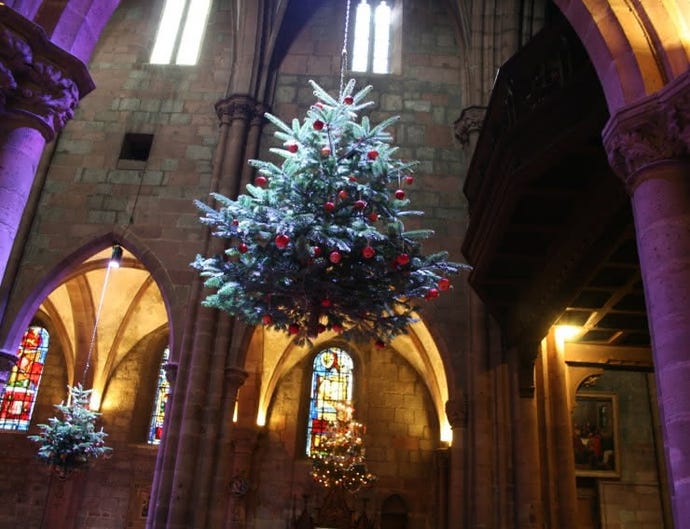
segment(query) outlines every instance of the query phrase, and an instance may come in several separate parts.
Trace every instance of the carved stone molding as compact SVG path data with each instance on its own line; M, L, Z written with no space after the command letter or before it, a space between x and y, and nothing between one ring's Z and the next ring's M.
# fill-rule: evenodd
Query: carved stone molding
M462 146L468 146L470 142L470 137L471 133L480 131L483 123L487 108L480 106L470 106L462 110L459 118L454 123L454 136L459 141Z
M445 409L448 420L453 429L459 428L463 428L467 426L467 400L465 395L461 395L461 396L450 399L446 402Z
M221 122L228 122L236 119L240 119L246 121L251 121L257 119L262 119L266 109L265 105L258 102L251 96L243 94L234 94L219 101L215 105L216 113Z
M26 19L5 5L0 4L0 114L12 115L16 119L26 118L30 126L36 127L49 142L73 116L79 100L93 89L94 85L86 67L83 63L51 42L41 27Z
M641 170L656 164L686 158L690 155L690 72L670 82L663 90L617 112L608 122L603 132L604 145L607 151L610 165L624 182L629 193L633 192L639 182Z

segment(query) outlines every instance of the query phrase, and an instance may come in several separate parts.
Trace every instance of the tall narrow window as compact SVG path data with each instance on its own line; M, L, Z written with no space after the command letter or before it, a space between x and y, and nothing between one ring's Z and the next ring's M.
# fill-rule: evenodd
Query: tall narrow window
M197 63L212 0L166 0L151 57L150 62L154 64L164 64L193 65Z
M352 55L352 70L359 72L390 73L391 37L391 28L392 12L390 7L385 0L379 1L373 10L366 0L362 0L357 7L355 15L355 24Z
M18 349L16 363L12 370L0 404L0 429L24 431L28 430L38 391L49 343L49 334L45 328L37 326L30 326L24 334Z
M168 360L169 356L169 348L166 347L163 353L162 360L159 368L159 372L153 411L149 429L148 442L150 444L156 445L160 444L162 435L165 415L165 409L169 393L169 383L167 379L164 367Z
M313 363L309 417L307 428L307 441L306 452L308 456L314 450L318 450L329 423L336 421L337 405L341 403L350 403L352 399L353 377L353 363L351 358L343 349L333 347L320 351L316 356Z

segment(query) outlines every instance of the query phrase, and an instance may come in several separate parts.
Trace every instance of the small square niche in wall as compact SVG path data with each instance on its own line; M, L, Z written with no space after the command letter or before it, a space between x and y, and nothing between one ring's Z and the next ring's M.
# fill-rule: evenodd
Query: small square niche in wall
M125 133L119 157L119 160L127 160L143 162L148 161L153 140L153 134L133 133Z

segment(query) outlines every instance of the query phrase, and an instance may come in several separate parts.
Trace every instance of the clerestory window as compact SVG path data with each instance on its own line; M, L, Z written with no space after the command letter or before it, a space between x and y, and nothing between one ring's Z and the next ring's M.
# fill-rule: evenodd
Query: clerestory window
M24 431L28 430L37 396L40 382L42 376L49 343L49 334L45 328L37 326L30 326L24 334L20 343L17 353L17 360L12 370L0 402L0 429L7 430Z
M367 72L384 74L393 72L393 11L390 0L372 0L370 4L367 0L361 0L354 11L355 21L353 40L351 69L355 72Z
M157 64L193 65L197 63L211 5L211 0L166 0L151 56L150 63Z
M330 347L319 352L315 357L313 363L307 436L306 454L310 455L313 451L318 450L330 424L336 420L338 404L351 404L353 391L353 361L349 354L342 349L335 347Z

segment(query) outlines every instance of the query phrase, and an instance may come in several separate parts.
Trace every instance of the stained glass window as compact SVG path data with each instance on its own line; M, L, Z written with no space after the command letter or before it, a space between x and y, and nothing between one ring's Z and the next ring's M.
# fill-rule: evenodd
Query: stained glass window
M169 385L164 368L165 363L168 361L169 353L169 348L166 347L163 353L162 360L159 369L159 373L153 411L149 429L148 439L148 443L156 445L160 443L162 435L165 413L165 409L169 393Z
M306 451L307 455L318 449L330 422L335 421L337 412L336 408L337 404L345 402L350 403L352 399L353 377L353 360L343 349L332 347L319 352L314 359L312 377Z
M352 70L358 72L390 73L391 35L391 24L392 12L390 6L383 0L377 3L374 10L366 0L361 0L355 11L355 24L352 55Z
M212 0L166 0L150 60L154 64L162 64L193 65L197 62Z
M24 334L20 343L17 353L17 360L12 370L0 404L0 429L24 431L28 430L35 403L49 345L49 334L45 328L37 326L30 326Z

